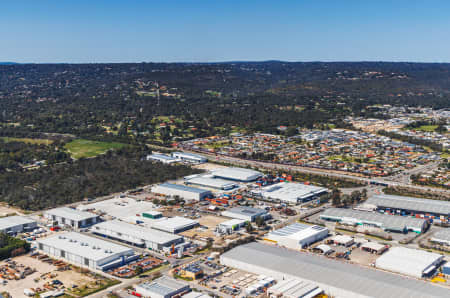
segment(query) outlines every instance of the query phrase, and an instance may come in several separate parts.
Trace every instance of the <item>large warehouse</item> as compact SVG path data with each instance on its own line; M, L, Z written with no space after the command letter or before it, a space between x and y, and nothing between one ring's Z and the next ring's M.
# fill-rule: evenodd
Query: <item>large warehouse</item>
M174 152L173 154L172 152L172 157L180 160L192 163L203 163L207 162L207 158L204 157L200 155L182 152Z
M412 197L398 196L381 194L370 197L363 205L368 208L376 209L383 212L401 215L410 215L422 218L430 218L434 220L449 221L450 217L450 201L444 201L425 199Z
M167 218L163 218L159 220L155 220L153 223L149 223L150 226L154 229L174 234L183 232L184 231L191 229L199 225L199 222L188 218L175 216L177 217Z
M216 170L212 172L212 175L217 178L221 178L234 181L245 182L249 182L254 181L263 176L264 175L260 172L253 170L249 169L232 167L227 167L229 168L224 168Z
M21 233L21 232L33 230L33 229L37 228L37 222L29 218L21 216L8 216L10 217L6 217L0 218L0 233L11 234Z
M135 292L139 295L135 295L140 297L163 298L170 298L177 295L178 297L181 293L190 291L189 285L174 279L166 276L163 276L159 278L152 281L139 284L135 287Z
M267 240L277 243L278 245L293 249L300 249L308 246L313 243L321 240L327 237L330 231L327 228L319 226L314 226L296 223L271 232L267 236Z
M57 258L62 258L70 262L93 269L102 270L107 270L124 264L136 258L132 249L124 246L74 232L67 232L69 233L60 234L37 240L38 249L44 253L48 254Z
M161 250L165 247L170 247L173 243L174 245L184 242L183 237L149 228L131 224L117 220L116 220L99 223L92 227L92 231L97 234L129 243L136 246L145 247L154 250Z
M434 233L430 239L430 241L444 245L450 246L450 228L444 228Z
M202 200L206 197L212 196L211 191L187 186L183 185L168 183L165 183L152 187L151 191L154 193L163 195L168 196L178 196L181 198L188 200L193 200L197 201Z
M231 190L239 186L236 183L232 182L222 179L200 176L201 177L196 177L191 179L187 179L184 183L187 185L194 185L222 190Z
M284 182L264 187L261 189L252 191L253 195L260 196L266 199L278 200L287 203L296 204L309 201L318 197L323 194L327 193L328 189L321 187L308 185L300 183L287 182Z
M395 216L371 212L340 208L329 208L320 214L320 218L324 220L340 222L340 223L354 225L364 225L377 227L386 231L397 232L402 232L412 231L418 233L424 232L428 226L428 222L423 219L404 216Z
M405 278L399 275L338 261L307 253L303 253L274 246L255 242L239 246L221 255L219 260L222 264L255 274L270 276L278 280L297 279L316 285L332 296L338 298L359 298L364 297L387 298L396 298L400 297L417 298L448 297L448 289L418 280Z
M81 228L89 226L94 224L98 222L99 216L95 214L88 212L78 210L67 207L60 207L62 208L57 208L45 211L44 216L48 219L56 222L61 225L68 225L74 228Z
M431 253L423 250L411 249L403 247L392 247L375 261L375 266L382 269L407 275L419 278L431 276L434 272L444 260L444 256L436 253Z
M239 207L235 207L228 210L222 212L221 214L222 216L231 218L240 219L252 222L253 220L254 222L257 217L261 217L266 218L271 215L269 214L268 214L266 210L262 209L241 206Z

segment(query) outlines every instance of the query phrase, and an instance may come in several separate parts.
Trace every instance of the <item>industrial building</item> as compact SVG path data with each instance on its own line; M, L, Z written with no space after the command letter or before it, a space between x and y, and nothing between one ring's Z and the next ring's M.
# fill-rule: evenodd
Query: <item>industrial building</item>
M270 213L269 215L266 210L262 209L241 206L239 207L235 207L228 210L222 212L221 214L222 216L232 218L244 220L252 222L258 217L262 217L266 219L270 217Z
M414 279L405 278L399 275L338 261L307 253L303 253L274 246L254 242L239 246L219 256L221 264L255 274L270 276L278 280L297 279L311 284L315 284L331 296L339 298L371 297L380 298L396 298L400 297L417 298L448 297L449 289Z
M283 297L288 298L312 298L318 295L323 293L323 290L316 285L311 283L296 279L289 279L285 280L281 280L275 285L269 288L267 292L270 298L279 298Z
M34 229L37 228L37 222L29 218L21 216L10 216L6 217L0 218L0 233L4 233L10 235L23 232L25 231L26 232Z
M245 182L249 182L254 181L263 176L264 175L260 172L254 170L242 168L230 167L226 167L228 168L224 168L216 170L212 172L212 175L217 178L221 178L233 181Z
M70 226L74 228L81 228L89 226L94 224L99 221L99 216L95 214L88 212L78 210L67 207L60 207L62 208L57 208L45 211L44 213L44 217L58 224L62 225L66 225Z
M278 245L293 249L299 249L307 247L311 244L321 240L327 237L329 233L328 229L324 227L315 225L312 226L299 223L296 223L277 230L273 231L268 234L266 240L277 243Z
M146 211L153 210L155 206L151 202L142 200L141 202L137 200L129 197L117 197L111 199L100 201L94 203L78 205L76 210L84 211L88 211L94 212L98 214L105 214L114 218L118 218L123 220L127 220L131 217L137 214L141 214Z
M360 248L365 251L376 254L381 254L387 250L388 248L388 246L375 242L366 242L362 244L361 244Z
M232 219L218 224L216 231L221 234L231 234L236 231L240 230L241 228L246 226L249 222L247 220L239 219Z
M186 162L195 163L204 163L208 161L207 158L204 157L200 155L188 153L180 152L174 152L170 155L172 155L172 157Z
M423 219L404 216L394 216L372 212L362 211L350 209L338 208L329 208L319 215L322 220L335 221L343 224L354 225L359 225L375 227L388 231L395 232L402 232L412 231L418 233L424 232L428 226L428 222Z
M407 275L419 278L431 276L434 272L444 260L444 256L436 253L431 253L423 250L411 249L403 247L392 247L390 250L378 258L375 262L375 266L382 269Z
M199 201L204 199L206 197L212 196L211 191L187 186L183 185L168 183L165 183L152 187L151 191L156 194L160 194L166 196L178 196L183 199Z
M150 298L170 298L177 295L177 296L190 291L190 287L186 284L169 277L164 276L149 282L147 282L136 285L135 289L136 295L135 296Z
M160 162L166 164L170 164L178 162L180 162L180 159L174 158L170 156L163 154L159 154L155 153L147 156L147 160L151 160Z
M411 215L420 218L431 219L437 221L448 222L450 218L450 202L448 201L432 200L412 197L389 195L381 194L370 197L363 205L366 208L377 210L381 212L399 215Z
M291 182L282 182L255 190L252 191L252 194L269 200L275 200L280 201L285 203L296 204L306 202L314 199L319 197L319 196L328 192L328 189L321 187Z
M139 257L134 255L134 251L130 248L99 239L74 232L67 232L69 233L60 234L37 240L37 246L39 250L56 258L61 258L78 265L104 271L127 263Z
M201 176L185 180L184 184L189 185L195 185L203 187L212 188L220 190L231 190L238 187L238 184L223 179Z
M191 229L199 225L199 222L194 220L183 217L181 217L175 216L177 217L167 218L163 218L159 220L157 220L153 223L149 224L152 228L158 230L174 234L183 232L184 231Z
M444 228L442 229L441 229L435 233L434 233L430 239L430 241L443 245L450 246L450 228Z
M169 247L172 245L176 245L183 242L183 237L168 233L124 222L117 220L113 220L100 223L92 227L91 231L97 234L129 243L136 246L148 248L154 250L161 250L165 247Z

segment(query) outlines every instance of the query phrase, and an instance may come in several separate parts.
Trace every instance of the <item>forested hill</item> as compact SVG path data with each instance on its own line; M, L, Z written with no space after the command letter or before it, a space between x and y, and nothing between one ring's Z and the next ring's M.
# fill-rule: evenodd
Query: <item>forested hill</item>
M114 127L118 123L128 123L130 129L140 135L152 130L148 121L159 115L171 115L179 118L190 126L194 125L196 129L195 136L207 135L232 126L246 127L253 130L271 131L277 125L300 126L310 126L316 123L335 121L351 113L358 115L366 113L364 107L374 104L425 106L444 108L450 106L450 64L365 62L347 63L343 62L329 63L318 62L304 63L268 62L205 63L168 63L108 64L24 64L0 66L0 123L13 123L22 130L38 132L67 133L83 136L105 134L105 125Z

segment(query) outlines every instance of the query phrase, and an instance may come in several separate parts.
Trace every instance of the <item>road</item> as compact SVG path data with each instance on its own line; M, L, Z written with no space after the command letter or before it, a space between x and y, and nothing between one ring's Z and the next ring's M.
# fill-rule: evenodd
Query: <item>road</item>
M392 181L391 177L383 178L378 177L374 178L363 177L354 175L340 171L322 169L305 167L293 165L280 164L268 162L244 159L217 154L209 154L209 153L184 150L186 152L201 155L209 159L209 160L243 166L248 166L273 170L286 171L293 171L337 178L345 178L350 180L362 182L367 184L373 181L378 183L382 183L391 186L396 186L405 187L421 191L431 191L448 195L450 195L450 190L414 185L410 183L409 178L410 174L415 173L418 171L425 171L437 166L437 163L422 166L412 169L407 172L408 181L404 181L404 179L399 179L399 181ZM398 175L393 178L400 176Z

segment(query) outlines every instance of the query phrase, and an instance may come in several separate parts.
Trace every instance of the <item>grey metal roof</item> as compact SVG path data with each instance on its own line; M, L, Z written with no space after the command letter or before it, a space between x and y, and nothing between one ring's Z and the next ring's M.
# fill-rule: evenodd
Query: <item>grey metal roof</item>
M76 221L80 221L98 217L98 215L88 212L82 211L75 209L67 207L60 207L62 208L57 208L45 211L45 213L72 220Z
M445 228L441 229L432 235L432 239L443 240L449 242L450 242L450 228Z
M426 220L417 218L405 216L387 215L374 212L362 211L350 209L338 208L328 208L319 216L324 217L347 218L352 218L360 222L362 221L366 223L381 224L385 228L398 228L403 229L404 227L422 229Z
M411 210L422 212L429 213L445 214L450 215L450 202L446 201L432 200L412 197L389 195L381 194L370 197L365 203L377 206L392 208Z
M233 213L247 216L258 215L264 214L267 213L265 210L256 208L248 207L235 207L225 211L228 213Z
M164 183L158 186L167 188L172 189L189 192L202 194L209 191L207 190L196 188L191 187L183 185L168 183Z
M310 228L318 231L327 229L325 227L317 226L313 226L299 223L296 223L289 225L277 230L271 232L271 234L279 236L288 236Z
M162 296L170 295L172 293L177 292L187 287L187 285L176 280L175 279L164 276L157 279L152 282L150 282L139 284L139 287L148 291L156 293Z
M416 298L449 297L449 289L418 280L404 277L398 275L358 266L343 262L330 259L316 255L289 250L274 246L254 242L249 244L239 246L225 253L221 257L221 261L227 258L252 265L257 272L258 267L278 272L282 275L288 275L292 277L319 283L369 297L396 298ZM252 273L259 274L258 272Z

